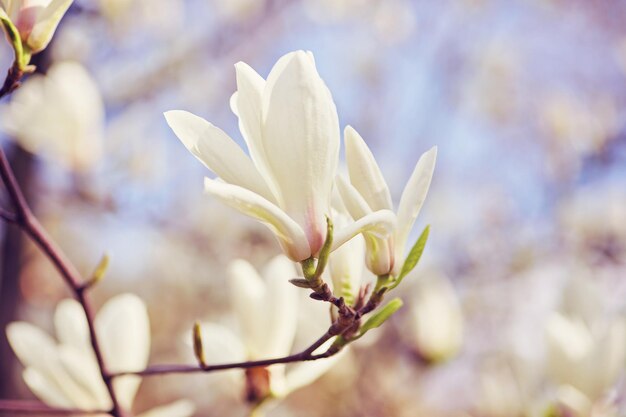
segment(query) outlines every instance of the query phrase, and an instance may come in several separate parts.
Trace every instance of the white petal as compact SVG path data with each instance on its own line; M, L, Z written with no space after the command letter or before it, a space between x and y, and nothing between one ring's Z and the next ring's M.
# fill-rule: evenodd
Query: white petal
M82 351L72 346L66 345L59 347L59 357L64 367L68 373L78 384L85 389L87 395L85 398L92 409L104 410L109 409L112 405L109 393L100 373L100 370L94 355L91 350L87 351Z
M54 321L57 337L60 344L68 345L82 351L92 352L88 326L84 311L81 305L76 300L70 299L66 299L59 303L55 311Z
M265 269L263 275L265 277L267 290L265 301L265 312L267 319L267 325L265 331L265 350L264 354L266 358L284 356L290 353L297 327L298 301L298 289L287 281L297 274L293 263L284 256L278 256L271 260Z
M308 54L302 51L298 51L286 55L280 59L269 74L263 94L263 116L264 120L263 139L268 165L279 193L278 197L279 205L304 228L312 253L316 254L323 244L326 232L325 216L329 214L330 194L338 161L339 143L339 127L336 109L330 93L318 74L313 61Z
M421 156L402 194L397 213L397 227L395 235L395 239L396 253L395 258L397 267L401 268L404 258L405 245L410 232L426 198L434 171L437 153L437 148L433 147Z
M188 417L192 415L195 411L196 407L191 401L185 400L180 400L169 404L154 408L146 412L140 414L138 417Z
M272 191L276 194L276 188L273 182L271 173L269 169L262 136L262 95L265 84L265 80L253 69L247 63L239 62L235 65L238 91L233 95L231 107L233 107L239 119L239 128L247 144L250 155L256 166Z
M314 382L333 367L343 356L347 350L344 351L329 358L308 362L303 362L295 364L295 365L287 370L286 376L285 391L277 394L281 396L284 396ZM329 347L331 343L326 342L319 351L323 351Z
M111 372L130 371L136 371L144 369L147 365L150 348L150 328L148 315L145 305L141 299L132 294L123 294L110 299L102 308L96 317L95 322L96 330L101 342L102 353L108 365ZM126 408L130 408L141 381L140 377L127 376L114 379L114 385L121 404Z
M34 53L41 51L48 45L60 21L72 3L73 0L52 0L46 8L38 17L26 42Z
M57 385L45 377L37 370L29 367L24 370L22 376L26 384L35 395L46 404L52 407L72 408L76 405L72 400L68 399L66 395L59 389Z
M390 192L381 171L374 158L370 150L362 138L351 126L347 126L344 131L344 137L346 157L349 173L350 181L363 197L371 209L375 211L385 209L393 210L393 207Z
M335 250L349 240L358 234L366 232L378 237L384 238L392 232L396 223L396 217L394 213L389 210L380 210L365 216L345 227L335 232L335 233L331 250Z
M335 183L344 205L350 215L355 219L359 219L372 212L369 206L365 200L354 186L347 181L343 176L339 175L336 179Z
M342 295L348 301L353 301L359 290L360 284L364 271L365 245L362 237L357 236L345 243L331 254L329 265L330 274L332 279L334 289L336 294ZM344 216L337 212L333 217L334 225L339 229L343 226L349 224L349 220Z
M88 394L66 371L60 361L57 347L52 338L40 329L28 323L22 322L13 322L7 328L7 337L12 348L25 367L34 369L43 378L47 379L47 384L63 394L66 399L76 406L88 408L94 404L88 400Z
M201 325L203 346L206 361L210 364L217 364L239 362L248 360L246 350L242 342L230 329L223 326L211 323L204 323ZM213 382L211 388L225 395L231 395L242 392L244 388L244 375L242 370L236 369L214 373L206 376ZM189 340L191 340L191 334Z
M265 303L266 289L265 284L253 266L242 258L232 262L228 269L231 303L237 318L240 328L240 333L249 357L256 358L263 356L267 337L266 330L267 316L264 311L268 307Z
M225 181L248 189L271 201L274 198L255 166L241 148L223 131L202 118L185 111L175 110L164 113L167 123L185 146L195 156L207 167Z
M219 198L226 204L249 216L262 222L268 226L277 237L285 254L295 261L301 261L310 257L311 251L305 234L301 227L282 210L261 196L241 187L205 178L205 191Z

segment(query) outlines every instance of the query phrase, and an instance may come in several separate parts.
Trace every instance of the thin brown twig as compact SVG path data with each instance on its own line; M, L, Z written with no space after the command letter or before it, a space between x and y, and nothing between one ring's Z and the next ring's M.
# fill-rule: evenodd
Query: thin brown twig
M140 371L129 371L112 374L113 377L117 377L129 375L144 376L151 376L171 374L203 373L234 369L245 369L298 362L312 361L330 357L338 353L338 350L330 349L320 354L314 354L312 353L335 335L328 331L314 343L305 350L295 354L279 358L251 361L238 362L214 365L207 365L203 366L199 365L154 365Z
M15 400L0 400L0 414L11 412L15 414L26 414L49 415L62 415L66 416L81 415L98 415L107 414L109 411L93 410L87 410L71 409L50 407L35 401Z

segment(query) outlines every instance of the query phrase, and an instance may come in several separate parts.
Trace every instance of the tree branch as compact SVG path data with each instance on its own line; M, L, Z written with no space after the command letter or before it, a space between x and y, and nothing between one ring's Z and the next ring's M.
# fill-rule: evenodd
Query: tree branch
M4 151L0 148L0 176L5 185L10 199L15 209L15 222L36 244L54 265L72 291L84 310L89 328L90 340L100 369L101 375L106 385L113 404L112 410L109 412L115 417L126 417L126 413L121 407L113 388L112 378L108 373L96 333L94 323L94 314L92 305L82 282L83 280L79 272L63 252L47 233L43 227L36 218L29 207L6 157Z
M204 373L234 369L246 369L260 367L264 367L277 364L284 364L296 362L312 361L330 357L339 352L340 350L330 349L320 354L313 354L313 352L326 342L336 335L329 330L315 342L305 350L295 354L279 358L252 361L238 362L214 365L208 365L204 366L198 365L154 365L140 371L132 371L115 373L110 376L115 377L119 377L128 375L145 376L151 376L171 374Z

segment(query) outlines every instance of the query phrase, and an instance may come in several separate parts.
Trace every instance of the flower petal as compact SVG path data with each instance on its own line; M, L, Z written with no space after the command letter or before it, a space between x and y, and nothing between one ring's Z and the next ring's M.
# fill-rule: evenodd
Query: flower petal
M240 362L247 360L246 348L238 336L233 333L230 329L224 326L212 323L202 323L201 328L204 353L208 364L214 364ZM223 395L228 396L232 396L234 392L238 394L244 390L244 377L243 372L239 369L233 369L212 374L207 376L211 383L211 388ZM188 340L191 340L191 334Z
M83 387L88 395L84 397L93 410L106 410L112 407L112 402L106 386L102 378L96 359L91 350L87 351L81 350L69 345L63 345L59 347L59 357L63 366L76 382Z
M40 399L49 406L54 407L71 408L75 406L75 403L71 400L67 398L66 394L61 391L55 383L51 381L40 372L34 368L29 367L24 370L22 376L24 381L30 390Z
M277 256L271 260L263 272L266 284L265 311L268 326L265 330L265 350L264 354L266 358L284 356L290 353L297 327L298 295L297 289L287 281L297 274L293 263L284 256Z
M347 303L352 304L359 290L362 277L364 270L363 260L365 256L365 246L363 238L356 236L354 238L345 243L334 251L330 256L329 269L332 280L335 293L344 297ZM336 228L340 228L345 225L349 224L347 216L340 213L335 213L333 220Z
M205 178L205 191L217 197L225 203L241 212L266 224L277 237L285 254L297 262L311 257L311 251L305 234L301 227L282 210L261 196L241 187Z
M230 294L232 307L236 315L240 329L240 333L246 349L250 358L261 358L265 352L264 346L267 340L267 316L264 310L268 307L265 303L266 287L265 283L251 264L242 259L237 259L230 264L228 268Z
M33 53L36 53L44 49L49 43L60 21L74 0L52 0L42 13L38 17L28 37L27 42Z
M342 175L337 175L335 182L345 208L353 219L359 219L372 212L368 204L354 186L347 181Z
M43 378L47 379L47 385L53 387L75 406L89 408L94 405L87 399L88 395L65 370L60 361L57 347L53 339L47 334L37 327L25 322L13 322L7 328L7 338L12 348L24 366L35 370Z
M185 111L174 110L164 113L167 123L185 146L195 156L208 168L215 173L226 182L246 188L271 201L275 201L273 195L263 180L257 169L249 158L239 146L223 131L202 118Z
M334 236L331 250L335 250L358 234L366 232L375 236L382 238L384 238L392 232L396 223L396 216L391 210L380 210L373 213L371 213L361 218L347 226L337 231Z
M75 300L71 299L67 299L60 302L55 310L54 321L56 334L60 344L71 346L81 351L92 352L88 326L84 311L81 305Z
M165 405L154 408L146 412L140 414L138 417L188 417L192 415L195 411L196 407L191 401L187 400L181 400Z
M346 157L350 177L350 181L363 197L372 210L393 209L391 197L389 189L380 169L374 158L370 150L362 138L351 126L347 126L344 131L344 137Z
M263 141L269 168L279 192L278 203L294 220L304 228L313 254L317 253L325 241L326 229L325 216L329 214L330 194L338 161L339 145L339 129L337 112L330 92L319 76L310 55L302 51L296 51L286 55L280 59L269 74L263 94Z
M109 300L102 308L96 316L95 323L96 330L101 342L102 353L108 365L111 372L130 371L136 371L144 369L147 365L150 348L150 327L146 306L140 298L132 294L121 294ZM126 408L130 408L141 381L140 377L130 376L115 378L114 385L121 404Z
M405 246L410 232L425 200L429 189L435 166L437 151L437 147L433 147L422 155L418 161L414 170L402 194L397 214L397 226L395 236L395 251L396 267L401 267L404 259Z
M265 84L265 80L253 69L247 63L239 62L235 65L238 91L233 95L231 108L232 106L239 119L239 128L246 142L251 158L272 191L276 194L276 187L273 182L271 173L269 169L263 141L262 130L262 95Z
M308 362L301 362L288 369L286 373L285 390L280 393L274 393L280 396L284 396L299 389L311 384L332 368L343 356L347 350L344 351L329 358ZM332 341L329 341L318 350L322 352L329 347Z

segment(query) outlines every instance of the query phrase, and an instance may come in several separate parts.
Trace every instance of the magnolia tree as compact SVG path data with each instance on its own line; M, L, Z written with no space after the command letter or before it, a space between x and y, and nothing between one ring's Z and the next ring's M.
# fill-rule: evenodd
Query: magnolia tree
M243 150L223 131L202 118L181 110L167 111L164 118L187 149L218 177L205 179L204 191L212 197L266 225L276 237L283 253L272 260L260 275L245 259L233 260L229 270L233 308L239 321L240 334L213 323L195 323L191 338L196 364L149 365L150 335L148 313L142 300L129 293L112 298L96 313L92 305L90 291L104 277L108 261L105 256L90 277L83 277L34 216L4 154L0 150L0 173L8 195L8 204L0 212L5 221L16 225L47 255L76 297L59 303L54 314L56 340L40 329L26 322L11 323L6 330L8 341L24 366L23 381L42 402L0 400L0 412L128 416L142 377L178 373L224 373L233 382L228 387L245 390L248 403L259 408L308 383L333 366L340 353L371 330L381 325L403 305L399 298L384 300L418 264L430 232L427 227L409 249L407 240L426 197L435 166L436 147L421 155L395 210L388 187L369 148L356 130L348 125L343 132L349 179L337 175L341 132L333 97L318 73L312 52L297 51L281 56L265 79L243 61L235 65L237 86L230 103L249 152ZM72 0L1 1L0 20L16 56L0 94L6 96L19 87L21 78L34 70L29 58L45 48ZM330 321L305 350L293 354L298 288L309 292L311 303L330 303ZM33 149L41 144L41 133L27 124L30 113L45 112L59 124L72 115L42 106L43 99L26 89L15 97L21 105L11 107L6 123L14 134L26 136ZM143 417L188 416L194 413L193 403L182 400L141 413ZM52 71L45 91L63 90L64 80L86 78L81 71L67 64ZM66 157L67 164L80 166L90 163L50 144L43 145ZM96 123L102 123L101 103L91 99L90 111ZM447 355L434 346L423 350L435 359ZM375 282L360 283L366 267L376 276ZM233 378L226 370L245 369L245 378ZM76 142L90 133L87 127L76 134ZM287 370L284 365L298 362Z

